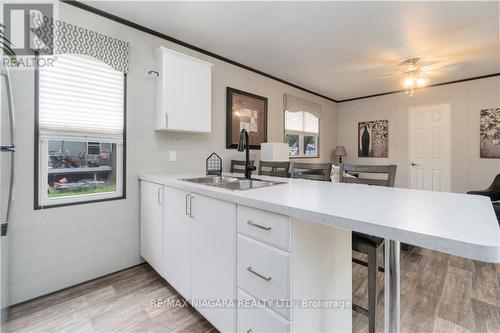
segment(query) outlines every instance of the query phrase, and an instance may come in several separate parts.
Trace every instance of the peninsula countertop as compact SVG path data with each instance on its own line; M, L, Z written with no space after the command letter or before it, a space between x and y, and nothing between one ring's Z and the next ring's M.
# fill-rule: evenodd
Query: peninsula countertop
M180 180L187 178L200 177L200 174L185 174L155 175L143 174L139 179L222 200L290 216L294 218L355 231L443 252L475 260L500 263L500 230L494 210L488 197L455 193L427 191L353 184L322 182L309 180L255 176L256 179L269 179L286 182L275 186L240 191L236 191Z

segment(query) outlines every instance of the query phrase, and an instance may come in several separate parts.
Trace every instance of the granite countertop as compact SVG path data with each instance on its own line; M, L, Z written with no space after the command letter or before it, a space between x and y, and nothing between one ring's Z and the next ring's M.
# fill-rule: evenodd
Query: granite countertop
M139 179L156 183L214 198L290 216L299 219L355 231L419 246L471 259L496 263L500 263L500 230L494 210L489 198L482 196L363 185L313 181L300 179L274 178L259 176L254 178L279 180L287 183L268 187L241 191L236 191L183 181L184 178L200 177L200 174L148 175L139 175Z

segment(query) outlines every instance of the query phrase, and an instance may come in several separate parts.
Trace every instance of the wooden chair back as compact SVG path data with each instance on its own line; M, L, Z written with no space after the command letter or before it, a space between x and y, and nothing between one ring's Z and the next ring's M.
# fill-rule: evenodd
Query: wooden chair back
M296 178L313 180L322 181L330 181L332 167L332 163L304 163L294 162L292 164L291 177Z
M290 166L290 162L284 162L264 161L259 161L258 172L259 175L261 175L279 177L288 177L289 173Z
M395 182L395 178L397 166L395 165L364 165L344 164L340 164L340 174L339 181L345 183L351 183L373 185L390 187L394 187ZM354 178L344 176L344 172L362 174L383 174L387 175L387 179L378 179L358 177Z
M245 161L239 160L231 160L230 167L230 173L245 173ZM251 160L250 162L250 166L254 166L254 160Z

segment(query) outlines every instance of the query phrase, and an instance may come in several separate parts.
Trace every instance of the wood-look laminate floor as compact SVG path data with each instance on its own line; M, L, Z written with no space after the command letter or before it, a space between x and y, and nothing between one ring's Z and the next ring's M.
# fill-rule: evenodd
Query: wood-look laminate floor
M7 321L7 332L217 332L214 328L193 309L189 307L152 306L151 302L157 299L179 298L175 290L171 287L146 264L144 264L71 288L12 307ZM500 265L487 264L454 257L424 249L415 248L407 252L402 251L401 265L402 321L402 332L500 332ZM356 303L366 306L366 268L353 264L353 298ZM383 332L383 274L379 274L379 310L377 331ZM353 313L353 332L367 332L367 318Z

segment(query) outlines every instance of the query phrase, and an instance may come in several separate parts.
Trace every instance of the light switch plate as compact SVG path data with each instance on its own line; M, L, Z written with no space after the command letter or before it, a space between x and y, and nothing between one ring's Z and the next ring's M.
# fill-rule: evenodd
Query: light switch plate
M169 151L169 161L174 162L176 161L176 151Z

